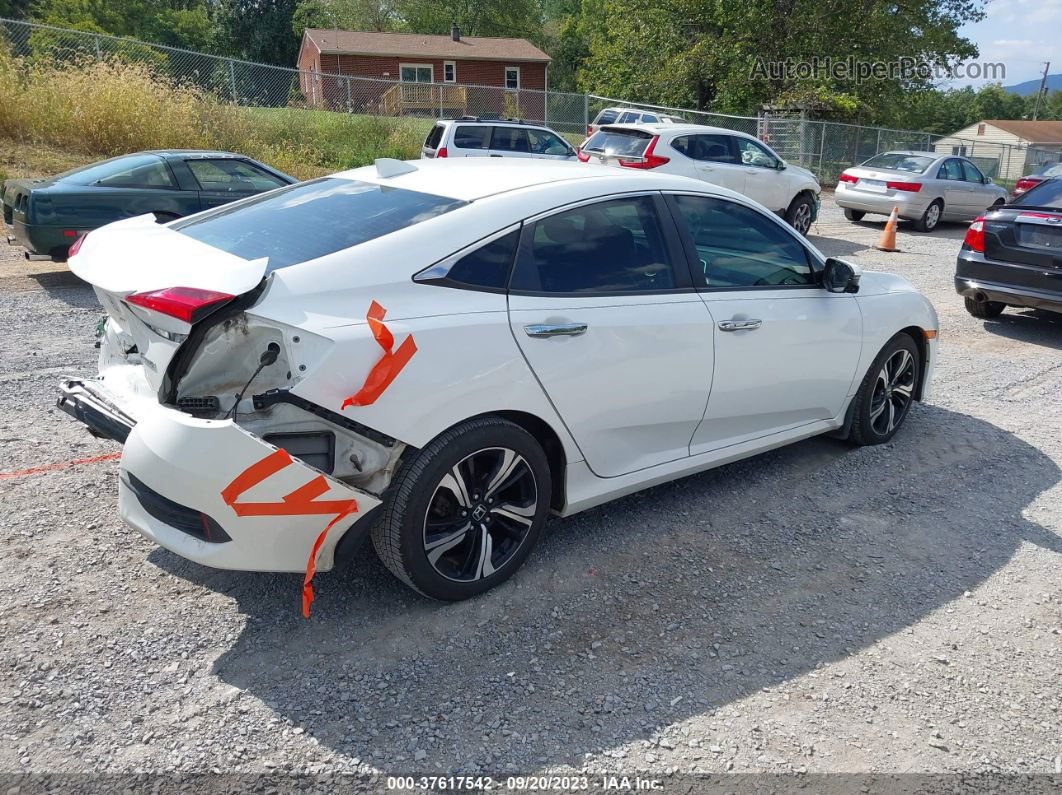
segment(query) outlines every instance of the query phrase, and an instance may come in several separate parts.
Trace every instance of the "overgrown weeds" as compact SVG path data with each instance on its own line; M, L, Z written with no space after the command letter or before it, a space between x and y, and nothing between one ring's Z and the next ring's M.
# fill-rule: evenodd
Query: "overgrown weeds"
M0 48L0 137L27 143L46 144L91 156L111 156L140 150L175 148L228 150L246 154L302 179L371 162L376 157L416 158L428 121L386 118L287 108L240 108L223 102L195 86L175 82L160 73L155 65L119 60L87 60L62 64L19 60Z

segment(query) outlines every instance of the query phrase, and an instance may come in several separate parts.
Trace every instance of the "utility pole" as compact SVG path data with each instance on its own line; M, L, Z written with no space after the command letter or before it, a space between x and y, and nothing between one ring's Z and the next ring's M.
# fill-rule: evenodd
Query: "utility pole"
M1041 99L1046 93L1046 82L1050 65L1050 61L1046 61L1040 85L1037 94L1032 116L1032 120L1037 120L1039 107Z

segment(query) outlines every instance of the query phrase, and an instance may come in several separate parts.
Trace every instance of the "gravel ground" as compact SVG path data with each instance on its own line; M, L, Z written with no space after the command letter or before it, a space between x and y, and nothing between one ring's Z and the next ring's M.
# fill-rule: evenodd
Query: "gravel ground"
M901 254L873 250L882 222L848 224L829 198L812 239L824 252L905 275L936 304L941 320L941 356L932 395L890 445L862 449L818 438L641 493L563 521L557 519L530 560L508 584L471 602L448 606L421 599L391 577L366 546L349 569L319 576L312 620L299 617L299 576L214 571L186 562L121 526L115 511L115 461L109 460L0 480L3 507L0 540L0 773L52 774L237 772L348 775L351 787L367 773L643 772L673 782L690 773L1055 773L1061 770L1062 594L1062 318L1014 310L989 323L968 317L952 288L953 261L965 227L945 225L929 236L900 229ZM0 362L0 447L3 472L115 453L119 446L94 439L53 407L58 374L94 372L93 329L100 310L91 292L58 265L22 262L13 248L0 252Z

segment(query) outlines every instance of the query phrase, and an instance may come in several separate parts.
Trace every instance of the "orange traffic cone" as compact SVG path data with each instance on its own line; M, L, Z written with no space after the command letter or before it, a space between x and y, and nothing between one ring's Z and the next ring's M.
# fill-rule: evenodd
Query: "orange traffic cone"
M883 231L876 246L878 250L889 252L899 251L896 245L896 230L898 219L898 207L894 206Z

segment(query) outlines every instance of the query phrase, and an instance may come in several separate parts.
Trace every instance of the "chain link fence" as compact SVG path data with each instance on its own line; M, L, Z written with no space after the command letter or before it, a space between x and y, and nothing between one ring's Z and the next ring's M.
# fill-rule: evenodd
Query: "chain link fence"
M485 118L519 118L548 125L577 143L600 110L611 107L653 110L693 123L739 131L761 138L789 163L810 169L824 185L834 185L841 171L889 149L910 149L968 156L985 174L1009 186L1022 175L1062 159L1058 149L1040 149L919 132L870 127L781 115L739 116L636 103L596 95L448 83L413 83L294 69L244 61L128 39L0 18L0 35L12 54L29 62L76 63L89 59L117 58L149 64L160 77L199 88L223 101L249 107L292 107L371 115L449 118L467 115Z

